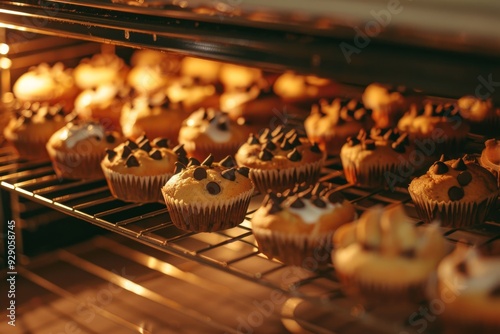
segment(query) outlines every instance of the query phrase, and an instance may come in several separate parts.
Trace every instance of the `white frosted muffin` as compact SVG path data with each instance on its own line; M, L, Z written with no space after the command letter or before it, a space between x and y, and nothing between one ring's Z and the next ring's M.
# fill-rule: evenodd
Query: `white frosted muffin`
M341 225L352 222L355 218L356 214L354 206L348 201L329 184L323 183L313 185L296 186L295 188L283 193L269 193L260 207L254 214L251 220L252 224L252 230L260 251L268 257L277 259L286 264L300 266L311 270L315 270L330 263L330 254L332 250L332 236L335 230Z
M378 301L387 300L414 301L418 302L426 298L426 289L440 261L450 251L450 243L442 236L438 224L418 226L407 216L401 204L390 208L374 207L364 212L359 219L352 223L341 226L334 234L334 250L332 254L332 260L337 274L348 294Z
M445 333L453 334L476 333L500 333L500 254L482 254L477 248L458 243L454 252L442 260L437 270L437 289L432 297L447 302L440 317L444 320Z
M46 63L42 63L39 65L31 68L17 79L13 86L13 92L17 100L24 102L35 102L46 103L50 105L57 104L62 105L66 113L72 112L75 97L80 92L74 82L72 69L68 69L61 63L57 63L52 66Z

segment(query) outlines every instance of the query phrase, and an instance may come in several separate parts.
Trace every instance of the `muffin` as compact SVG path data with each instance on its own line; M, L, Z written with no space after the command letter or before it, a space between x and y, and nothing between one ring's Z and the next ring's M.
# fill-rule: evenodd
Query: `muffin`
M331 262L330 255L332 248L332 237L334 232L339 226L351 222L355 219L356 213L353 205L348 201L329 184L325 183L318 183L310 186L297 186L292 190L281 193L270 192L260 207L254 214L251 220L253 233L261 252L269 258L278 260L288 265L300 266L312 270L323 267Z
M202 85L211 84L213 85L219 82L219 77L222 64L221 62L206 59L191 57L184 57L181 62L180 69L180 76L185 78L189 78L198 83Z
M103 174L100 164L105 155L107 149L112 149L118 145L123 141L121 135L116 132L106 131L103 125L94 121L89 121L73 120L57 131L51 136L46 145L46 148L57 176L61 178L76 179L93 179L102 178Z
M49 105L53 105L57 104L61 105L66 113L72 112L74 100L79 92L79 90L75 84L73 77L72 69L68 69L61 63L57 63L52 66L46 63L42 63L39 65L31 68L17 79L13 86L13 92L17 100L21 102L26 102L35 103L33 102L45 103Z
M346 180L350 183L360 187L369 188L386 187L393 188L394 186L404 184L415 171L414 166L410 163L416 159L410 159L410 157L416 154L416 150L411 144L406 133L398 131L397 129L385 130L374 128L368 133L362 129L356 137L349 137L341 149L340 156ZM419 159L425 159L422 153Z
M172 80L166 87L164 92L172 103L179 104L181 108L189 112L195 111L202 107L207 108L218 108L220 95L218 93L214 84L210 83L199 82L192 78L188 77L183 77Z
M227 114L215 109L209 109L201 108L191 114L185 119L179 132L178 142L183 145L189 155L201 160L212 154L216 160L222 159L228 155L234 155L245 141L249 133L249 129L230 120Z
M480 165L488 170L497 178L497 183L500 187L500 140L493 139L489 139L485 141L485 147L482 151L479 160Z
M468 333L500 333L500 327L500 272L500 254L484 254L477 248L458 243L454 252L443 259L437 270L437 287L433 297L446 303L440 316L443 320L445 333L455 334Z
M255 187L248 176L248 169L244 167L237 167L233 158L229 156L218 162L214 162L214 157L210 155L202 162L191 157L187 166L178 161L175 173L161 189L165 202L174 225L183 230L199 232L209 232L232 228L243 222Z
M408 188L409 193L414 202L418 214L421 219L428 223L438 219L444 227L463 227L484 222L491 211L495 208L499 191L496 178L487 170L474 161L466 160L460 158L446 161L440 160L435 162L425 174L412 180Z
M124 135L135 140L144 134L150 138L163 137L168 138L172 144L176 145L178 141L179 132L183 122L190 114L186 112L178 105L171 103L165 95L161 93L147 96L143 95L138 96L130 101L125 102L121 112L120 121L121 129Z
M287 131L283 126L279 126L272 130L267 128L258 136L251 134L246 141L239 149L235 157L238 165L245 166L250 169L250 177L258 190L262 193L266 193L269 191L281 192L302 183L313 184L317 182L320 176L321 169L324 163L326 155L319 147L316 143L310 142L306 136L294 129Z
M402 205L398 204L390 207L375 206L364 212L358 220L338 228L333 237L334 249L332 253L332 261L335 271L347 294L361 299L369 303L385 303L389 300L398 301L397 308L405 302L416 303L426 300L426 289L433 278L437 267L441 259L450 251L450 243L442 236L438 224L416 226L412 219L408 217Z
M498 130L500 127L500 107L495 105L491 99L481 99L474 96L463 96L457 100L457 104L460 115L471 127L471 132L483 135L492 136L498 135Z
M398 128L409 133L410 137L413 141L424 142L433 142L437 153L441 153L452 154L460 152L465 145L470 128L468 124L460 117L456 105L451 103L443 103L439 104L428 102L422 108L418 109L415 108L405 114L398 122Z
M76 85L82 90L91 89L99 86L108 84L121 86L125 83L127 75L129 71L129 67L122 58L112 53L100 53L94 55L91 57L82 59L74 69L73 73Z
M362 99L365 107L372 110L372 117L377 127L382 128L390 128L395 127L399 119L406 111L410 110L412 106L417 108L421 105L422 97L420 93L414 90L411 90L403 86L394 86L377 83L372 83L366 87L362 95Z
M45 146L52 134L61 128L66 124L65 115L61 105L52 105L36 103L23 103L15 107L8 123L4 129L4 134L5 138L16 150L21 158L34 159L48 159L48 155Z
M232 64L222 64L220 69L219 76L219 80L223 86L225 92L238 92L247 90L249 87L256 86L266 88L267 83L263 77L262 70L255 68Z
M173 174L175 170L175 164L178 160L178 152L182 155L182 151L177 150L177 153L169 147L169 142L164 138L157 138L150 141L145 135L134 141L128 140L113 149L108 149L106 157L101 161L101 167L112 195L117 198L127 202L145 203L148 202L162 202L161 188Z
M322 100L317 104L312 107L311 114L305 119L304 126L308 137L312 142L317 142L322 150L331 155L338 155L347 138L358 134L360 130L369 127L369 121L371 111L366 109L357 99L336 98L330 103L326 100Z
M335 83L328 79L314 76L309 76L297 74L291 71L287 71L278 77L274 83L273 88L274 93L280 97L284 101L290 103L298 104L304 106L308 112L312 104L322 98L331 98L338 94L339 89Z
M103 124L107 130L121 132L121 127L120 120L123 107L125 103L129 98L130 90L128 86L119 85L112 83L108 83L97 86L93 88L84 90L79 94L75 100L75 107L74 112L78 114L81 119L88 120L96 120Z

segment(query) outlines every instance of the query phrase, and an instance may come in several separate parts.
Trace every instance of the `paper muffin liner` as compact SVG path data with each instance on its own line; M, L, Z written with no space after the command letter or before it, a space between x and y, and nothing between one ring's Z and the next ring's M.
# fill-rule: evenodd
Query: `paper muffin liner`
M439 139L444 139L444 141L440 143L435 142L435 152L432 152L432 155L437 155L444 154L448 155L459 154L461 153L466 144L467 138L467 132L463 136L451 137L444 138L444 135ZM430 139L430 137L417 134L410 134L410 140L413 141L417 140L421 141L425 141Z
M308 184L312 184L316 183L320 176L324 160L323 159L313 162L307 163L301 166L283 169L262 169L250 168L249 176L253 182L257 190L262 193L266 193L270 190L277 192L281 192L289 188L293 188L295 184L299 184L303 183Z
M409 193L415 205L418 216L427 223L430 223L436 220L440 221L441 226L459 228L481 223L485 221L490 211L496 207L498 193L493 193L488 197L479 202L465 202L461 201L445 202L439 202L435 200L429 199L414 192L409 189Z
M32 159L49 159L49 155L46 149L46 144L49 138L44 139L40 138L28 138L30 137L24 138L18 137L17 139L9 140L9 141L13 146L16 150L21 158Z
M58 177L70 179L96 179L103 178L104 176L101 166L101 161L103 158L103 153L93 153L85 154L69 152L60 152L47 147L48 152L54 169Z
M229 155L234 156L237 152L242 143L235 142L217 143L207 142L203 143L187 142L180 141L180 143L184 144L184 148L189 156L191 156L201 161L211 154L212 154L215 160L219 161L223 159Z
M128 202L142 203L157 202L162 202L163 198L161 191L162 186L169 180L173 173L149 176L143 176L127 174L122 174L105 167L101 167L112 195L121 200Z
M162 187L162 193L172 221L177 228L188 231L199 232L212 232L231 228L236 226L244 221L254 190L253 188L234 197L224 200L209 202L198 202L188 203L182 199L174 198L166 193Z
M398 171L399 163L380 165L361 165L357 166L354 162L342 159L342 164L346 180L350 183L361 187L372 188L376 188L386 186L392 187L399 183L393 184L388 183L387 177L392 174L398 177L398 180L407 178L402 177ZM392 177L389 181L392 181Z
M271 259L276 259L288 265L299 266L309 270L315 270L319 268L324 267L331 262L331 252L333 248L333 238L334 231L328 232L321 235L296 234L276 231L272 231L265 229L253 228L253 234L261 252Z

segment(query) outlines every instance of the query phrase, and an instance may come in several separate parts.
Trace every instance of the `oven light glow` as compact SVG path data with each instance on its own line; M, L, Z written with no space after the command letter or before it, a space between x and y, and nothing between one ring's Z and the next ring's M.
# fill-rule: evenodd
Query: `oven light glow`
M1 57L0 60L0 69L10 69L12 65L12 61L8 58L4 57Z
M4 43L0 43L0 54L3 55L7 55L9 51L9 47L8 44Z

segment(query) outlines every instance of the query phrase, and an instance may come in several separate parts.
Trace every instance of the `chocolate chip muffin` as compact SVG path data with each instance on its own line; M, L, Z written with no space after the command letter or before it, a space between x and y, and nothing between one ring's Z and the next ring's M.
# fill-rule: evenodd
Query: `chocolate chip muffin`
M468 95L462 97L457 100L458 109L461 116L471 127L471 132L488 136L494 136L498 135L498 130L500 126L500 106L494 103L491 98L485 99L481 99L475 96Z
M319 178L321 169L325 159L326 154L322 151L316 143L311 143L306 136L295 129L287 130L283 126L279 126L274 129L266 128L258 136L251 134L243 145L239 149L235 157L239 165L250 168L250 177L259 191L266 194L269 190L279 192L292 188L297 184L305 183L310 184L316 183Z
M347 138L351 136L356 136L360 130L370 127L371 111L367 109L357 99L337 98L330 103L326 100L322 100L317 104L313 105L311 113L304 121L304 126L308 137L312 142L317 142L321 149L327 153L333 155L338 155Z
M61 105L55 105L51 106L47 104L33 103L18 103L14 108L9 121L4 130L5 139L15 148L21 158L32 159L48 159L49 157L45 146L52 134L61 128L66 124L65 113Z
M237 167L236 163L230 155L218 162L214 162L214 157L210 155L201 162L195 158L191 157L186 164L180 161L176 163L175 173L161 189L167 207L174 225L180 229L198 232L209 232L232 228L243 222L254 190L254 186L248 175L249 170L245 167Z
M462 158L446 161L442 158L434 163L425 174L411 181L408 190L415 204L419 217L427 223L437 220L444 226L453 227L462 227L481 223L485 221L490 211L495 208L499 191L496 178L487 170L474 161L466 160Z
M185 150L187 151L189 156L202 160L209 155L213 155L215 160L220 160L224 158L228 155L234 156L238 149L245 141L250 131L248 128L243 125L238 124L230 119L227 114L219 110L208 108L209 109L201 108L193 113L185 119L179 131L178 142L184 145Z
M311 270L315 270L330 263L330 253L332 249L332 235L338 227L354 220L356 215L354 206L348 201L329 184L325 183L318 183L314 185L299 185L282 193L271 192L266 197L261 206L254 214L251 220L253 233L258 244L260 251L268 257L278 259L286 264L300 266Z
M134 141L130 139L114 148L106 150L107 156L101 161L101 167L111 192L113 196L124 201L141 203L148 202L162 202L161 188L173 174L175 169L175 163L180 160L186 161L185 151L181 147L171 148L167 139L161 138L157 138L153 140L149 140L146 136L142 136Z

